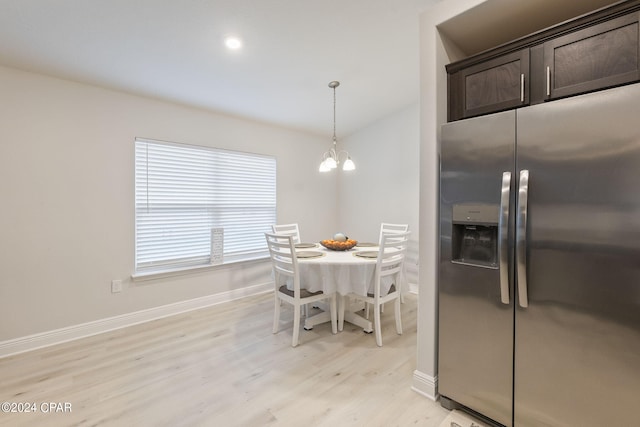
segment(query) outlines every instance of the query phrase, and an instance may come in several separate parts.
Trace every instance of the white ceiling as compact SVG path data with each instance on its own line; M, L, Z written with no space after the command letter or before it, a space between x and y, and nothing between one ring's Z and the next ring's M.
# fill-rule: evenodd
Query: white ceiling
M337 134L344 136L378 119L418 101L419 83L419 13L437 0L73 0L0 0L0 64L250 118L322 134L332 133L332 90L326 85L334 79L342 84L337 90ZM223 45L223 36L234 33L244 40L244 50L230 53Z

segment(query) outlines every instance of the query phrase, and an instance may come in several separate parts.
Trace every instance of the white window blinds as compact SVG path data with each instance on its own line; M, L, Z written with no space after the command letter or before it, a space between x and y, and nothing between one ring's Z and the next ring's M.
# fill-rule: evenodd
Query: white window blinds
M276 221L276 162L274 157L149 140L135 139L135 190L136 272L167 269L209 264L211 255L211 228L224 228L224 262L254 258L268 252L264 235Z

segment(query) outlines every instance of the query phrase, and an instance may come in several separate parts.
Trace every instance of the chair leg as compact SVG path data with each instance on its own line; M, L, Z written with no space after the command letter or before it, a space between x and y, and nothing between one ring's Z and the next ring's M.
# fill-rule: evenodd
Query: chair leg
M300 306L294 306L294 319L293 328L292 347L296 347L298 344L299 334L301 315L301 311Z
M330 305L331 319L332 329L332 333L335 334L337 333L337 323L338 323L337 319L336 294L335 294L331 296ZM344 313L342 316L344 322Z
M277 291L276 290L275 299L274 317L273 326L273 334L277 333L279 328L280 310L281 301L278 297Z
M365 303L365 308L366 306L365 313L365 318L368 319L369 319L370 304L369 303ZM384 313L384 305L381 305L381 312Z
M398 334L400 335L403 333L402 328L400 304L401 304L401 300L402 299L398 298L395 300L394 309L395 313L396 329Z
M376 338L376 342L378 346L382 347L381 321L381 304L374 304L374 326Z

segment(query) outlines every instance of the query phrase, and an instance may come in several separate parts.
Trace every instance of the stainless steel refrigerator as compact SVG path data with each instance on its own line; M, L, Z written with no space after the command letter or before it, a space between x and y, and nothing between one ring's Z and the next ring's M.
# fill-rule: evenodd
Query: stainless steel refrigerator
M438 391L445 407L463 406L505 426L525 427L556 426L596 427L640 425L640 83L443 125L441 135Z

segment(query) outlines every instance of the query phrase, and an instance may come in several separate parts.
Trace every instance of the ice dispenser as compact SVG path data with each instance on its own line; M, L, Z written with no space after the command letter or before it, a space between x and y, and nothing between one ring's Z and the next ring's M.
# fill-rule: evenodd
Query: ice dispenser
M453 208L452 223L452 262L462 264L488 268L498 268L498 234L499 206L486 204L454 204Z

